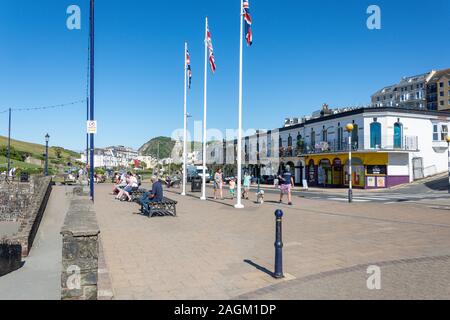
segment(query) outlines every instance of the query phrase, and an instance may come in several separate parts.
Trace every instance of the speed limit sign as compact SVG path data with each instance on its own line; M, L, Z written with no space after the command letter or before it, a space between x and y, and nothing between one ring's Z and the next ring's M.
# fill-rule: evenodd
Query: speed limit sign
M96 134L97 132L97 121L87 121L87 133L90 134Z

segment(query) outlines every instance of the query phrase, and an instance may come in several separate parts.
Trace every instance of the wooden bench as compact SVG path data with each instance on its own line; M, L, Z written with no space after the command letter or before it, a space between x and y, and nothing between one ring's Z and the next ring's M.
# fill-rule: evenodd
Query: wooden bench
M148 216L150 218L157 216L170 216L175 217L176 215L176 209L177 201L175 201L166 197L164 197L162 201L158 202L151 202L147 205L149 205L149 209ZM144 215L145 214L143 205L141 203L141 211Z

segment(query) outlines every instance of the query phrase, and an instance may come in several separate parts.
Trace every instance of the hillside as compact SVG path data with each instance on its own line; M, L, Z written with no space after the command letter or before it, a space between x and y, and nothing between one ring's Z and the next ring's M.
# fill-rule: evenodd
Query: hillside
M175 141L168 137L158 137L152 139L146 143L138 150L141 155L147 156L151 156L155 158L158 158L158 149L159 147L159 158L162 159L170 157L173 149L175 145Z
M22 169L43 169L43 163L45 151L45 145L36 144L11 139L11 160L13 166ZM49 147L49 169L63 169L69 162L73 162L79 158L79 154L70 150L59 147ZM5 170L7 163L7 150L8 140L6 137L0 136L0 170ZM38 164L40 160L42 165L30 164L24 162L27 157L34 159Z
M170 157L176 142L168 137L158 137L154 138L146 143L138 150L140 155L147 156L151 156L157 158L158 154L158 144L159 142L160 154L160 159L162 159ZM193 150L202 151L202 142L192 141L190 143L190 150L195 151Z
M30 153L32 155L38 155L42 156L45 152L45 145L35 144L17 140L11 139L11 147L18 151ZM78 158L80 157L79 153L59 147L49 147L49 158L57 158L58 153L61 158ZM6 147L8 143L8 138L0 135L0 147Z

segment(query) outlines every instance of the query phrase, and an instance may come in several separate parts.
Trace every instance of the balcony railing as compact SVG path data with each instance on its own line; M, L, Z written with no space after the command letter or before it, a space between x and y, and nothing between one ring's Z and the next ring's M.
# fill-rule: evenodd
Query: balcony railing
M375 140L375 139L369 142L369 148L364 148L364 145L362 145L357 142L352 142L351 151L372 151L370 150L379 151L418 151L419 149L417 136L406 136L401 139L395 140L393 136L387 137L388 136L380 138L379 141ZM298 156L302 155L330 153L347 152L349 151L349 146L347 141L331 141L329 142L324 142L316 143L315 145L307 144L302 148L298 148L296 152Z

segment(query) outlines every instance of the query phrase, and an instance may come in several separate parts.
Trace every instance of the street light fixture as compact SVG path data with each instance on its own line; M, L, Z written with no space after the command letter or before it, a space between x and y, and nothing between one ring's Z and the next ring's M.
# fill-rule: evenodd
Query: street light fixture
M49 139L50 137L48 133L47 133L45 137L46 146L45 159L45 176L48 176L48 147Z
M352 179L352 133L354 129L354 125L352 124L347 124L346 127L346 131L348 132L349 136L348 140L349 154L349 181L348 200L350 204L353 200Z
M450 194L450 136L446 136L446 140L448 144L448 164L449 178L448 191Z

